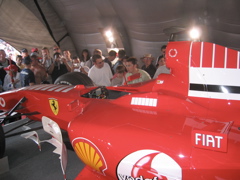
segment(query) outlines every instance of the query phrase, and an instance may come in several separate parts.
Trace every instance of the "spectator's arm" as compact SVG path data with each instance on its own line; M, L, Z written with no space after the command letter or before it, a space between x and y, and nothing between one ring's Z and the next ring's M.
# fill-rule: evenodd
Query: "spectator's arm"
M49 72L47 73L51 75L54 69L54 63L52 63L49 67L47 72Z

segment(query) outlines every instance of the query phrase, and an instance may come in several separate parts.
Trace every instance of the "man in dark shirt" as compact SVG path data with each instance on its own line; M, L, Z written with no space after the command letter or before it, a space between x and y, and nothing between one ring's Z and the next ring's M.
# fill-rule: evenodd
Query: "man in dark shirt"
M71 72L71 68L68 64L66 59L62 57L62 55L60 53L56 52L56 54L55 52L53 56L54 58L53 62L54 61L50 66L48 71L49 73L52 77L52 82L54 83L57 78L62 75L68 72Z
M32 71L31 69L30 71L31 65L31 60L29 56L28 56L23 59L23 63L25 67L20 73L20 79L22 88L23 87L27 86L31 86L35 84L35 77L33 72Z
M164 44L161 48L161 55L159 56L158 57L155 64L157 68L157 66L159 61L162 57L165 57L166 49L167 46L165 45Z
M116 51L112 50L111 51L110 50L108 54L109 56L108 57L104 59L104 62L108 63L111 69L113 76L114 74L112 62L116 57L117 55Z
M152 79L156 71L156 67L152 64L153 60L153 58L151 54L146 54L143 58L144 65L142 66L142 70L144 70L149 74Z
M124 50L119 50L118 53L118 61L114 64L113 69L114 73L116 73L116 69L119 65L123 65L123 59L126 55L126 51Z

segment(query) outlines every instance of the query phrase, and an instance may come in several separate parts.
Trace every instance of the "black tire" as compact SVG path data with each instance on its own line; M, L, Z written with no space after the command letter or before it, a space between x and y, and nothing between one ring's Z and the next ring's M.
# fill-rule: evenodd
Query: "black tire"
M94 83L93 82L87 75L80 72L71 72L64 74L59 77L55 80L54 84L73 85L77 85L79 84L87 86L94 86Z
M5 137L2 125L0 123L0 159L4 156L5 150Z

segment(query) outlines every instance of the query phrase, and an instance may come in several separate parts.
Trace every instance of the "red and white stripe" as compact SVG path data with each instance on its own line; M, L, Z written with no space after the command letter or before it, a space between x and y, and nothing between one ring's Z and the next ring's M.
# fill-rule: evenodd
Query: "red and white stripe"
M235 86L240 87L240 79L239 81L240 73L240 69L239 65L240 57L240 53L237 51L218 45L210 43L202 42L193 42L190 47L189 62L189 84L205 84L209 85L230 86ZM188 96L200 97L221 99L225 99L240 100L240 94L221 93L215 92L211 92L195 91L189 90Z

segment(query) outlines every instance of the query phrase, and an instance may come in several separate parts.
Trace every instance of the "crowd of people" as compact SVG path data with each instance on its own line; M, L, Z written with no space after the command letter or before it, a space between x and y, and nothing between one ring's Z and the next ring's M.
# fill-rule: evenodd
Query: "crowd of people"
M21 55L17 55L15 61L6 57L6 52L2 49L0 49L0 91L6 91L21 87L30 86L37 84L53 84L58 77L69 72L80 72L88 75L96 86L117 86L137 83L156 78L159 74L163 73L170 74L170 69L166 67L165 56L166 45L162 46L161 50L161 54L157 59L155 64L153 64L154 59L151 54L144 55L141 59L144 64L141 69L138 66L138 62L137 58L127 56L125 50L120 50L117 52L113 50L109 51L108 56L104 57L100 49L94 49L92 57L87 49L82 50L80 57L76 56L72 57L69 50L62 51L59 46L55 45L53 48L53 56L50 55L50 50L46 47L42 47L41 54L37 48L32 48L30 53L25 47L21 51ZM113 64L114 60L117 62Z

